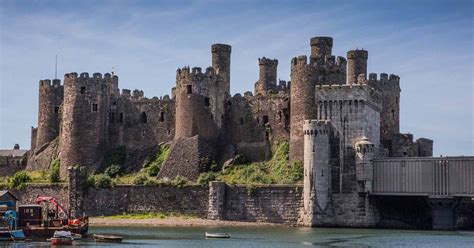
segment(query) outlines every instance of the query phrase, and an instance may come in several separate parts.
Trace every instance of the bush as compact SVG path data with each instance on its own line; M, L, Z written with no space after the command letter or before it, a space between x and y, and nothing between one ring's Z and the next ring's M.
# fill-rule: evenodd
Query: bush
M189 183L188 179L185 179L187 178L181 176L177 176L174 180L171 181L171 185L176 187L181 188L185 186Z
M160 170L160 165L159 167L156 163L152 163L146 170L148 175L152 177L153 177L157 176Z
M197 183L202 186L204 187L208 187L210 182L216 180L216 173L212 172L202 173L200 174L197 180Z
M56 158L52 160L51 165L51 172L49 176L49 181L52 183L59 183L60 181L60 160L57 158Z
M148 180L148 177L145 175L141 175L137 177L133 180L133 184L136 185L145 185Z
M113 164L106 168L105 173L107 175L112 178L115 178L121 174L121 166L116 164Z
M11 189L22 189L27 185L25 184L31 181L31 180L30 176L24 171L18 171L11 177L7 179L7 187Z
M96 175L92 175L88 177L87 184L92 187L97 188L102 188L111 187L112 185L112 180L108 175L102 174L98 174Z

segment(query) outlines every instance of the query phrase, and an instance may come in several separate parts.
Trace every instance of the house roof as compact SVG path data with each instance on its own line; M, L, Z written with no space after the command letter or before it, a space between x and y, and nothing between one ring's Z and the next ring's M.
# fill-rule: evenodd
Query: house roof
M4 196L4 195L8 194L14 198L16 200L18 200L18 198L9 191L7 190L0 190L0 197Z
M0 156L5 156L20 157L24 156L24 154L29 150L17 149L11 149L9 150L0 150Z

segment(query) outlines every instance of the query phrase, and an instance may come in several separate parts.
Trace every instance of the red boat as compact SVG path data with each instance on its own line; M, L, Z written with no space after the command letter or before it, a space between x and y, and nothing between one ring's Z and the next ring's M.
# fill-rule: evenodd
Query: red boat
M55 235L50 239L51 245L72 245L73 241L73 238L71 232L67 231L57 231L53 234Z
M19 206L18 209L19 216L18 218L19 222L18 227L23 229L26 237L52 237L56 231L68 231L75 234L86 235L88 231L88 218L87 216L75 218L62 207L57 201L55 197L43 196L36 196L35 205L27 205ZM44 209L41 203L51 204L55 207L49 208L47 205Z

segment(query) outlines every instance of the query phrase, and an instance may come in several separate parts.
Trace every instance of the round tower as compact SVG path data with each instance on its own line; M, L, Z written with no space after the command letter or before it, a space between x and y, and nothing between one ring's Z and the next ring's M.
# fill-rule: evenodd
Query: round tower
M313 212L316 207L319 212L325 210L327 205L328 205L330 192L330 180L331 176L329 160L330 160L330 148L329 137L331 129L331 125L329 121L305 120L303 128L304 136L304 186L303 190L305 219L304 222L307 225L313 225Z
M221 128L223 125L225 117L225 105L227 100L230 96L230 74L231 52L231 46L226 44L214 44L211 46L212 60L212 67L219 78L217 83L211 86L209 90L211 95L211 98L216 100L212 106L213 112L213 118L218 128Z
M60 107L63 101L64 88L60 83L60 79L54 79L51 85L51 80L41 80L39 83L39 99L38 122L38 127L36 137L36 148L40 148L44 145L50 142L54 139L59 135Z
M348 71L347 78L348 84L356 84L358 81L358 77L363 74L363 76L362 76L365 81L367 73L367 68L368 52L365 50L352 50L347 52L348 67ZM360 79L359 79L359 81L364 81Z
M300 57L292 58L291 65L290 113L290 148L289 155L290 161L303 161L303 125L305 120L312 119L316 119L315 98L315 85L317 73L314 73L313 67L309 64L307 64L307 56L298 56Z
M276 90L277 86L277 72L278 60L274 59L269 59L264 57L258 59L259 65L259 79L256 84L255 87L255 95L260 94L265 95L271 90Z
M107 148L107 142L106 142L109 105L109 97L110 83L99 74L89 77L89 73L82 73L79 77L77 73L70 73L65 75L64 84L64 98L61 127L60 147L61 175L63 177L67 175L67 167L77 165L86 166L88 170L93 171L97 169L101 164Z
M358 182L359 192L364 192L369 193L372 191L373 173L373 162L375 151L375 145L371 142L364 136L359 141L355 143L356 157L356 178Z
M325 57L331 57L332 53L333 42L333 38L331 37L327 37L321 36L319 37L315 37L311 38L310 42L311 50L311 62L319 62L317 63L324 62Z

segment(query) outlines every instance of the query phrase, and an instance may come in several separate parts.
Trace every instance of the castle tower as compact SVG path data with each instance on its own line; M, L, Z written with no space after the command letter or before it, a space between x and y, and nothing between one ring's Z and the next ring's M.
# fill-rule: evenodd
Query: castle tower
M274 59L269 59L264 57L258 59L259 65L259 79L255 85L255 95L259 94L263 95L267 95L268 91L276 91L277 87L277 72L278 60Z
M189 67L185 67L177 70L176 81L176 88L175 92L176 96L176 130L175 139L183 137L191 137L197 135L203 138L210 139L215 138L217 133L217 122L213 113L212 106L216 106L216 99L209 88L213 83L221 81L215 81L219 78L215 73L213 68L209 67L204 74L202 73L201 68L195 67L191 71Z
M356 84L358 81L358 77L362 74L365 81L367 73L367 68L368 52L365 50L352 50L347 52L348 70L347 68L348 72L347 78L348 84Z
M381 92L382 96L382 110L380 114L380 140L384 147L389 149L391 154L391 147L392 135L400 133L400 91L401 93L400 84L400 77L393 74L389 75L385 73L381 73L379 81L377 78L377 74L373 73L370 73L368 83L370 86L375 88Z
M39 85L39 100L38 123L38 128L36 132L36 143L35 147L39 149L44 145L50 142L54 139L59 135L60 111L60 107L63 101L64 87L60 83L60 79L54 79L51 85L51 80L47 79L48 80L40 80Z
M226 44L214 44L211 46L212 60L212 67L220 79L210 90L213 90L210 93L215 100L215 104L212 106L214 110L213 112L214 118L218 128L220 128L223 126L225 110L225 104L227 99L230 95L230 74L231 52L231 46Z
M107 141L107 133L110 102L110 92L118 82L118 78L107 75L104 77L99 73L94 73L93 77L89 77L89 73L81 73L79 77L76 73L70 73L65 75L64 84L64 98L61 127L62 128L60 142L61 177L67 176L67 167L77 165L86 166L88 170L93 171L99 167L102 161L108 146Z
M307 56L298 56L300 57L293 58L291 62L291 75L290 117L290 148L289 155L290 161L303 161L303 125L305 120L310 119L316 119L315 98L315 78L317 74L313 72L313 68L311 64L307 64Z
M331 57L332 55L333 39L332 37L326 37L322 36L320 37L315 37L311 38L310 42L311 50L311 63L315 62L320 63L324 62L326 57Z
M369 141L366 137L362 137L355 145L356 157L355 164L356 162L356 179L358 183L358 191L361 192L369 193L372 191L373 175L373 161L375 152L374 144Z
M325 210L330 200L331 174L329 161L330 159L330 148L329 137L331 129L330 121L305 120L303 128L304 136L304 180L303 193L304 207L303 224L310 226L314 225L314 214Z

